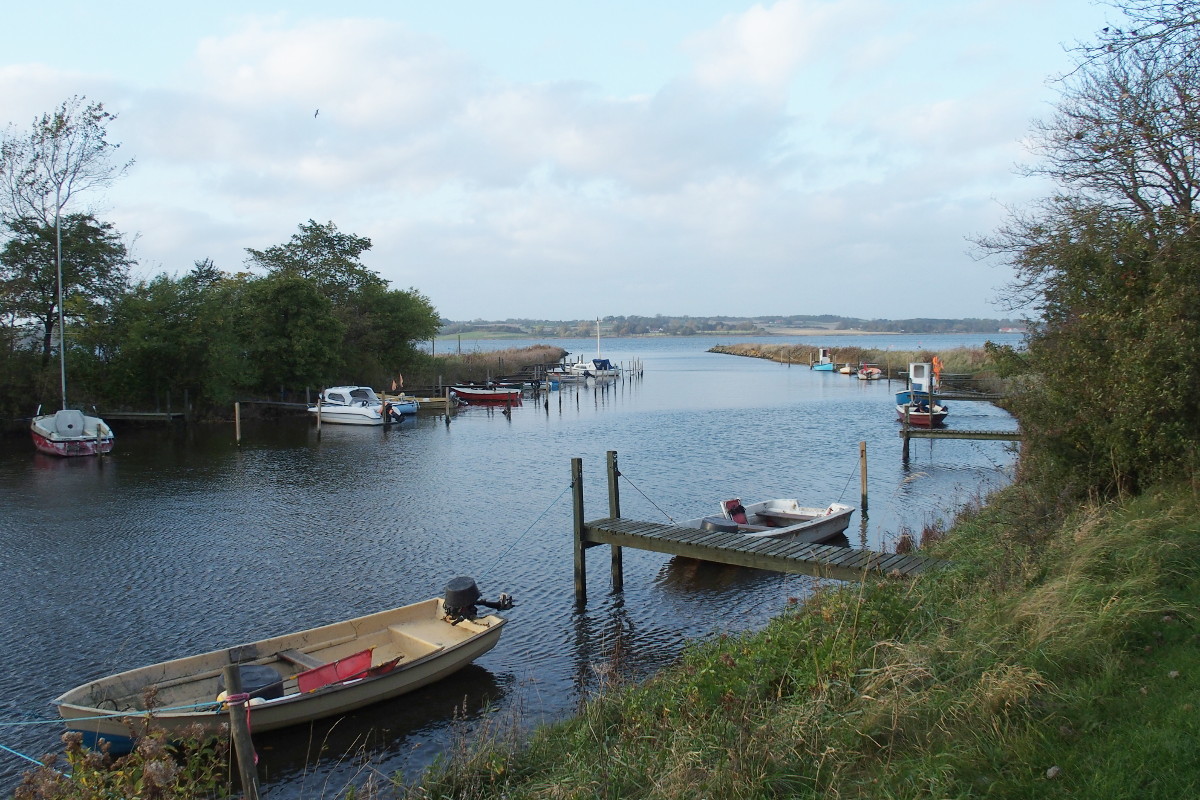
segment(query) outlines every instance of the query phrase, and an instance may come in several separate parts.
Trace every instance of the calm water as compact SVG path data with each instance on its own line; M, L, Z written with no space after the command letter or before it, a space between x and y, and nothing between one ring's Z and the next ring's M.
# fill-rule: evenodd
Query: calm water
M169 430L118 428L117 450L108 458L59 460L37 455L26 438L0 439L0 543L6 600L0 611L0 649L7 661L0 693L0 745L34 757L56 749L60 730L48 701L69 687L111 672L345 618L433 596L454 575L472 574L487 597L507 590L519 601L498 647L465 671L431 688L309 730L257 738L265 797L300 798L352 781L366 759L385 772L400 770L411 777L487 720L515 717L527 726L564 717L613 669L625 678L642 678L676 659L687 640L760 627L792 598L811 592L813 579L682 561L653 553L625 550L625 593L608 593L607 548L589 550L589 606L573 606L569 459L583 458L587 517L606 516L605 452L619 451L623 515L657 522L716 513L720 499L794 497L816 505L839 499L859 505L858 442L868 442L870 517L856 513L848 532L853 546L891 547L903 526L916 530L1007 481L1015 455L1001 442L914 442L911 461L902 465L891 386L705 351L718 339L691 338L604 340L604 355L620 363L641 359L645 378L553 392L547 405L527 400L509 416L483 407L463 409L448 427L440 416L424 416L393 431L325 426L320 442L306 418L245 426L239 448L230 424ZM949 428L1012 428L1012 418L987 403L953 403ZM0 749L0 791L7 795L28 763ZM982 343L984 337L912 337L928 348ZM595 353L595 341L583 339L561 345L587 358ZM889 336L897 350L915 345ZM513 345L471 342L475 349Z

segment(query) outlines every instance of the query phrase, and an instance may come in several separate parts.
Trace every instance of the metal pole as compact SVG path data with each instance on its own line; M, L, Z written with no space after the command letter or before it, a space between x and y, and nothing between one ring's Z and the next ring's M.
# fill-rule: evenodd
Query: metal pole
M619 518L621 514L620 509L619 488L618 479L620 475L616 451L607 451L608 488L609 492L609 516L613 518ZM622 551L621 546L611 545L611 578L613 592L623 592L623 574Z

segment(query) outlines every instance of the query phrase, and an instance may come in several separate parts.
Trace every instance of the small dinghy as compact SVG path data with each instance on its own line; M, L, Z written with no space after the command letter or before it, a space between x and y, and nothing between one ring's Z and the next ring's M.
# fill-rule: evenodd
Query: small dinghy
M495 647L506 620L493 614L479 614L477 604L501 610L513 607L512 599L503 593L497 602L483 600L472 578L458 577L446 584L445 596L315 628L134 669L83 684L53 700L70 730L83 732L85 745L96 747L100 738L109 742L112 753L126 752L134 746L133 731L151 716L158 727L175 732L197 723L214 732L230 717L224 703L224 667L237 665L243 691L249 695L248 711L253 732L265 732L344 713L418 689L452 674ZM147 708L147 696L153 697L153 708Z

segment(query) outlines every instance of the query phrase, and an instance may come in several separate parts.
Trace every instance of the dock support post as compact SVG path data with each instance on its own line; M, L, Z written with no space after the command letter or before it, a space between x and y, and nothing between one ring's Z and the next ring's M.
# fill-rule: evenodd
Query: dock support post
M235 440L237 445L240 445L241 437L240 406L240 402L235 402L235 406L234 410L235 414Z
M909 459L910 445L910 422L909 418L910 404L906 404L902 428L902 437L903 441L902 448L902 459L906 461Z
M231 735L237 760L245 800L259 800L259 791L255 761L255 756L246 713L247 699L228 701ZM232 698L242 694L242 687L238 665L224 665L223 675L227 697Z
M866 515L868 508L868 473L866 443L865 441L860 441L860 458L861 514Z
M582 459L577 457L571 459L571 482L573 509L574 570L575 597L577 606L586 606L586 577L585 558Z
M613 518L620 518L620 508L618 479L620 475L616 451L607 451L607 458L609 502L609 516ZM623 591L623 568L622 547L615 545L611 545L611 573L612 589L614 593Z

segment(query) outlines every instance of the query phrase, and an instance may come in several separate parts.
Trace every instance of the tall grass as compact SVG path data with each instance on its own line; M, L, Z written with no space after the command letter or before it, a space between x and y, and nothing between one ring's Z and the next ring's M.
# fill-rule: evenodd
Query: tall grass
M534 345L525 347L483 352L451 353L428 356L417 366L409 369L405 377L406 387L430 387L443 386L457 383L480 382L490 379L518 374L527 367L557 363L567 355L567 351L559 347L546 345Z
M1061 521L1046 501L1016 486L965 518L932 548L956 566L913 582L892 579L828 590L786 610L760 633L726 637L689 649L677 666L640 685L612 688L586 704L577 718L540 730L524 747L513 747L510 735L480 742L430 773L409 798L506 798L1013 797L1192 797L1200 783L1200 767L1192 757L1130 772L1138 757L1153 765L1160 747L1181 754L1200 745L1200 654L1194 633L1200 557L1200 504L1189 488L1169 490L1119 506L1093 506ZM1120 741L1107 735L1104 706L1121 710ZM1114 765L1090 761L1098 753L1114 759Z
M832 361L838 365L849 364L855 368L864 363L874 364L885 369L891 377L897 377L900 372L907 370L910 363L929 363L935 355L942 360L944 374L967 374L976 377L993 376L995 368L990 355L982 348L956 348L938 351L926 350L896 351L856 347L842 347L832 349ZM714 352L767 359L781 363L807 366L817 360L817 348L807 345L746 343L714 346L709 352Z

